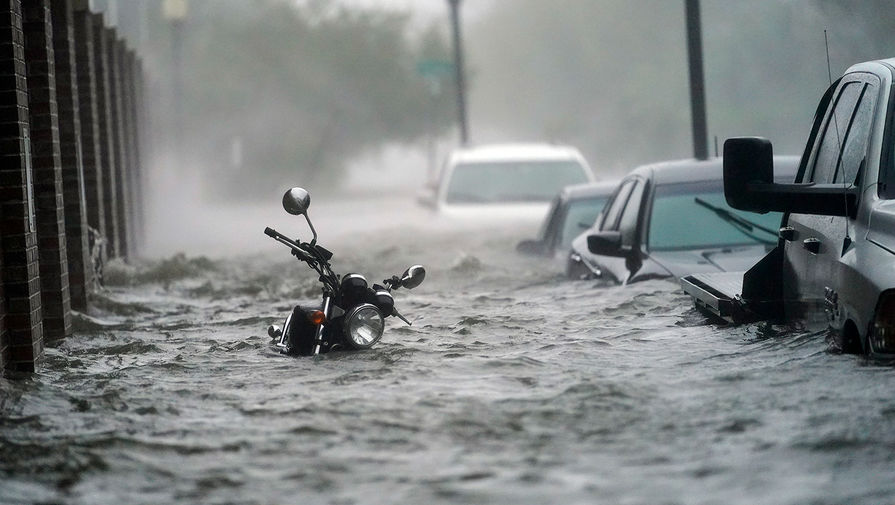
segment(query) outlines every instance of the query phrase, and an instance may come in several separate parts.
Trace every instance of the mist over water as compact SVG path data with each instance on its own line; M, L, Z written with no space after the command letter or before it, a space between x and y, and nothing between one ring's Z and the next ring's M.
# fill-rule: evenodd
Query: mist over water
M513 253L515 242L532 231L513 226L459 227L436 225L408 198L368 199L313 201L311 211L322 244L334 251L336 272L360 272L377 281L418 262L427 266L428 278L417 290L396 292L396 303L414 326L390 319L383 341L371 351L334 353L316 358L285 357L271 349L265 326L280 322L294 304L319 298L319 286L312 272L260 232L265 224L307 238L303 219L291 216L275 224L280 208L255 222L259 252L211 259L189 255L108 267L107 288L95 296L89 313L76 316L76 336L50 345L41 371L26 380L0 382L0 503L419 503L879 503L893 496L891 446L895 405L888 388L892 368L829 352L823 335L763 323L730 328L707 324L673 282L652 281L624 288L562 280L559 267Z

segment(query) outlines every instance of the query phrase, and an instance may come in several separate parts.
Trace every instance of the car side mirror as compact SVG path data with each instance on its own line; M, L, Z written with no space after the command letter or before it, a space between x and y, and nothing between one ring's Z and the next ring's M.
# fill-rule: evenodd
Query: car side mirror
M622 247L622 240L620 231L601 231L587 236L588 249L591 253L604 256L621 257L627 256L630 251Z
M774 182L773 171L773 151L771 141L757 137L741 137L726 140L724 144L723 164L724 190L728 204L735 209L763 213L771 211L805 214L854 217L857 212L857 202L859 191L857 187L844 187L840 184L783 184Z

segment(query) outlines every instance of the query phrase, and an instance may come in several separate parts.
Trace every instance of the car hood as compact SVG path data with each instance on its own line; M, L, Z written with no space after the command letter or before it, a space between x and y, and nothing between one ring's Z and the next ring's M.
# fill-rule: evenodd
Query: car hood
M696 273L735 271L744 271L750 268L767 253L768 247L761 245L749 246L675 251L659 251L650 253L650 257L676 277L680 277Z
M448 219L465 220L488 222L512 221L533 223L538 227L545 217L550 207L550 202L536 202L538 203L464 204L441 205L438 209L438 216Z

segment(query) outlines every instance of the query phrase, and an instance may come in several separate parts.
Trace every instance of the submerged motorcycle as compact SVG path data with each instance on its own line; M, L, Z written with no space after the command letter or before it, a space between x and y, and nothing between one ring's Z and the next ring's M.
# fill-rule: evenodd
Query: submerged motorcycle
M268 329L269 336L277 340L275 345L281 352L298 355L315 355L337 350L352 349L358 350L370 348L380 340L384 330L384 318L394 316L409 324L413 324L396 311L391 291L400 288L411 289L420 285L425 278L425 269L420 265L411 266L400 276L393 276L379 284L368 285L367 280L360 274L350 273L340 277L333 272L329 262L334 254L317 244L317 234L308 216L311 195L302 188L296 187L287 191L283 197L283 207L290 214L304 216L314 237L309 243L291 239L271 228L265 228L264 233L290 248L293 255L317 272L322 286L322 301L319 306L307 307L296 305L282 327L271 325Z

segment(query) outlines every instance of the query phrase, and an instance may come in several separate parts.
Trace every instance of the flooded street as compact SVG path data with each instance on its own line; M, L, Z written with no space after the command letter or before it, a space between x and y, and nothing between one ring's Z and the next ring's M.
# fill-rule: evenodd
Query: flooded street
M244 214L227 230L259 252L203 256L167 254L163 260L108 267L106 289L95 296L90 313L76 316L76 335L51 344L39 372L24 380L0 380L0 503L132 504L147 503L238 504L550 503L665 504L879 504L895 500L895 397L891 392L892 367L829 351L824 335L763 323L728 328L706 323L674 282L652 281L625 288L563 280L559 267L516 255L514 245L525 233L499 226L473 231L432 224L410 200L388 205L367 227L358 217L379 206L329 204L320 199L310 211L322 244L334 252L333 268L339 273L360 272L378 281L418 262L427 266L428 279L413 292L396 292L397 307L415 323L410 328L391 318L382 342L371 351L302 358L285 357L271 349L266 325L280 322L294 303L319 298L319 286L313 272L260 232L267 225L308 239L304 219L286 216L277 205Z

